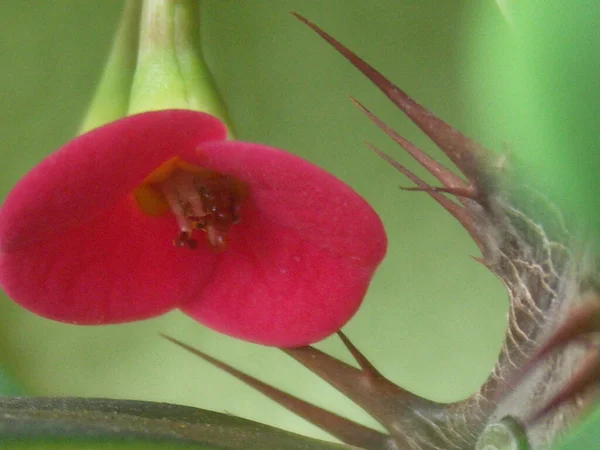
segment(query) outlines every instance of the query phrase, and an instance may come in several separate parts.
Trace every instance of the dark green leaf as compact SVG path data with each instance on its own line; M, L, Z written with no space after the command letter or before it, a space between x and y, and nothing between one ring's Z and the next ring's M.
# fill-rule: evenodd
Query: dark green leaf
M343 450L351 447L316 440L233 416L194 408L163 403L123 400L71 398L39 398L5 397L0 399L0 446L3 450L26 449L165 449L274 450Z

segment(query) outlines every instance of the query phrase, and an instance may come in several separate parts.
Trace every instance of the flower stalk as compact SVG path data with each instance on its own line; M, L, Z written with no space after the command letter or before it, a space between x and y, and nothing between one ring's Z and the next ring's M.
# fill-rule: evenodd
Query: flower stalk
M140 37L136 68L131 90L131 94L128 112L130 115L142 112L172 108L188 108L188 101L187 94L175 51L175 2L170 0L145 0L141 10Z
M82 134L126 115L129 108L129 102L137 52L140 16L141 0L127 0L119 24L104 70L86 115L80 127L78 134Z
M219 95L214 78L205 61L202 50L201 39L200 13L198 8L199 0L182 0L175 2L174 15L174 33L175 53L187 95L189 109L208 112L217 117L226 124L229 131L229 138L233 139L235 135L233 125L221 96Z

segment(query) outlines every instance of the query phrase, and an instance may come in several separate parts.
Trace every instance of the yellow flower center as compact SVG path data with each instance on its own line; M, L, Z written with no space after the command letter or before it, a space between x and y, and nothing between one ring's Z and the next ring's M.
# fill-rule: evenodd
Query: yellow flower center
M133 192L137 205L146 215L164 215L170 210L175 216L180 231L173 244L179 247L197 248L197 242L192 236L195 230L206 232L207 241L214 250L222 250L226 248L229 228L240 221L239 212L247 193L247 187L241 182L229 176L186 163L177 158L173 158L154 170Z

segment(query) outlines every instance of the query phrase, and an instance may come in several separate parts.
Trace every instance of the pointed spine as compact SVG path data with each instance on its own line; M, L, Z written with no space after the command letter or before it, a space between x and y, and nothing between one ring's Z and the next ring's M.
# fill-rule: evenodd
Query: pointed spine
M433 188L402 165L370 143L366 143L375 153L412 181L424 192L428 194L454 217L466 230L483 253L485 250L485 239L482 235L473 217L468 209L454 202Z
M201 351L167 335L161 335L166 339L232 376L252 388L256 390L275 402L346 443L362 448L375 450L379 449L390 448L390 438L384 434L309 403L265 383L240 371Z
M354 104L377 126L392 139L402 147L420 164L448 189L467 189L470 185L461 178L425 153L406 139L398 134L363 105L352 97L350 97Z
M484 158L493 158L493 153L483 147L476 142L468 138L431 113L411 98L403 91L393 84L378 71L357 55L316 25L297 13L291 13L297 18L308 26L324 39L353 65L366 76L434 142L454 163L465 175L469 180L473 181L478 179L481 171L480 167Z

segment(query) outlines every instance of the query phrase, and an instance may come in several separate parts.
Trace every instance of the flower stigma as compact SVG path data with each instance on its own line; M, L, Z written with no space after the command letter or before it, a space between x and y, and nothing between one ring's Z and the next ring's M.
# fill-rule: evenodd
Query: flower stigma
M209 247L220 252L226 248L228 234L232 225L239 223L241 205L246 197L247 189L243 183L230 176L185 163L175 157L154 170L134 192L134 197L138 205L143 212L150 215L164 215L170 210L175 216L180 232L172 243L177 247L197 248L198 242L193 236L196 231L205 232Z

